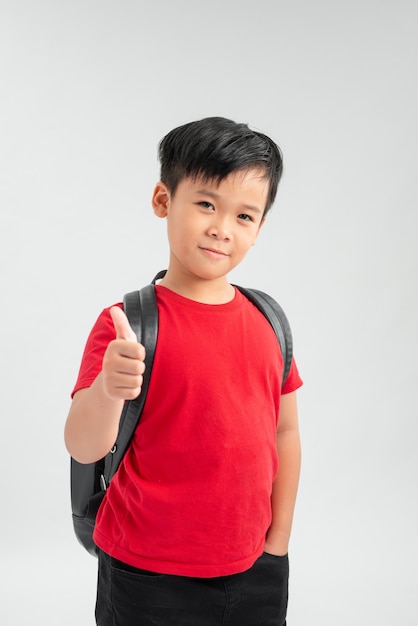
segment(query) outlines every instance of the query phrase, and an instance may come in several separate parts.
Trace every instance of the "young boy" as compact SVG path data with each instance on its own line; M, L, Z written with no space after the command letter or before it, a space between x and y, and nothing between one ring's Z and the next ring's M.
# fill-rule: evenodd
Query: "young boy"
M98 514L93 538L100 549L96 617L98 626L285 626L288 586L288 547L301 462L295 390L302 385L295 362L282 388L283 361L276 336L265 317L228 281L227 274L237 266L257 239L274 199L282 172L281 151L271 139L231 120L215 117L190 123L170 131L160 143L161 179L153 191L152 204L156 217L166 219L170 252L167 274L155 288L159 314L158 340L146 404L131 445L109 487ZM93 328L86 345L65 429L67 451L80 463L92 463L105 455L115 442L123 402L140 394L145 354L119 304L103 310Z

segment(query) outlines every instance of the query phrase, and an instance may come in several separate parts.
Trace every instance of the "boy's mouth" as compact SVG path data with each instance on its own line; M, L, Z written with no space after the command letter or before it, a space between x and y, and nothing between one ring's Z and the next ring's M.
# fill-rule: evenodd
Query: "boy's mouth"
M217 257L223 257L228 256L228 254L219 249L204 247L200 247L200 249L209 255L216 258Z

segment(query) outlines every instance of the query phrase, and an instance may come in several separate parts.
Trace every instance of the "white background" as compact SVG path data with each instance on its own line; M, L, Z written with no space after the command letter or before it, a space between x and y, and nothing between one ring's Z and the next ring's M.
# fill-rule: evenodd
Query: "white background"
M158 177L157 142L174 126L213 114L248 123L273 137L284 151L285 171L275 205L256 247L231 280L266 290L279 300L292 322L297 360L305 384L300 393L303 468L291 550L290 626L416 625L418 621L417 478L417 130L417 5L413 0L219 1L2 0L0 7L1 121L0 137L1 373L1 566L4 581L0 587L1 621L7 626L30 624L92 626L97 562L80 547L73 534L69 496L69 459L63 443L63 427L86 336L101 309L149 281L168 259L164 225L151 214L150 195Z

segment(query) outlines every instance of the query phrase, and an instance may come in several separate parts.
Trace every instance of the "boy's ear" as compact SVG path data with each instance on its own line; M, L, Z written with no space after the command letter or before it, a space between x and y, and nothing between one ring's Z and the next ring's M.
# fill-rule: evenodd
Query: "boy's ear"
M152 204L154 212L157 217L164 218L167 216L168 209L170 198L170 193L167 187L164 183L160 181L156 185L152 197Z

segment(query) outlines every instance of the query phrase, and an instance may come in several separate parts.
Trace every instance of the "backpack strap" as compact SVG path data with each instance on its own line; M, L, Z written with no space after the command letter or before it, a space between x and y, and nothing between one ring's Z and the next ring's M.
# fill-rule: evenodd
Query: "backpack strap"
M289 373L292 361L293 351L293 340L290 325L286 316L280 305L269 295L261 291L254 289L250 289L235 285L237 289L261 311L267 319L272 327L277 337L283 357L284 366L282 382L282 388Z
M108 486L130 444L144 406L148 390L156 346L158 330L158 312L153 283L138 290L125 294L123 301L124 309L131 327L137 336L138 342L144 345L146 351L142 390L136 399L125 402L121 415L117 439L110 453L106 456L104 470L101 480L104 489Z

